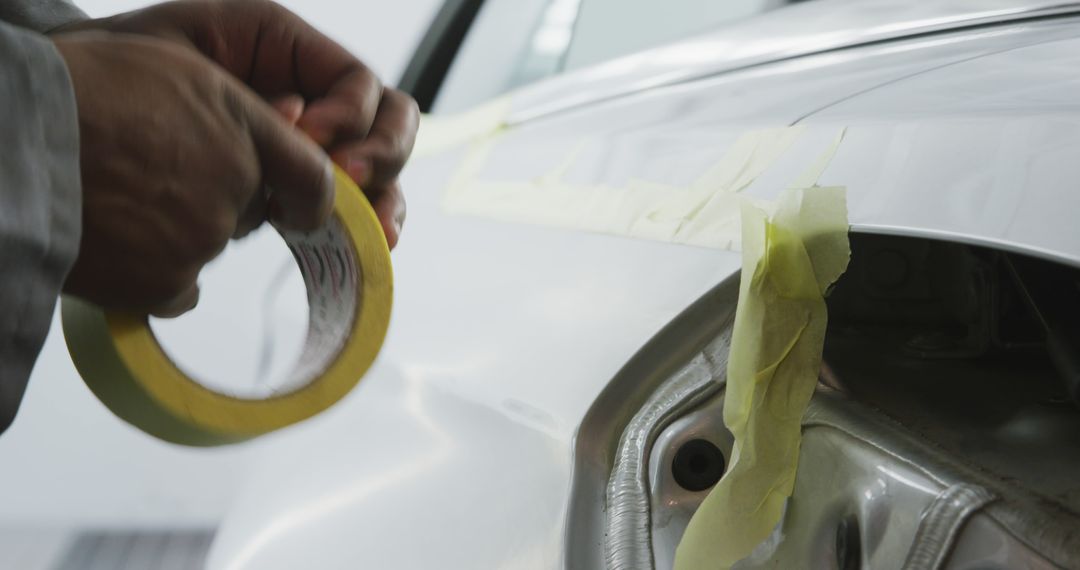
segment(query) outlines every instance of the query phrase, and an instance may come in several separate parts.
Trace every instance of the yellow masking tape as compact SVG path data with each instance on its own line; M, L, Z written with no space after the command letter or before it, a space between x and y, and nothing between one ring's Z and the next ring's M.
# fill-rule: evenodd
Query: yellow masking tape
M674 186L633 179L624 186L592 185L569 183L562 180L562 174L572 166L585 145L575 145L551 173L534 180L518 181L492 181L480 179L478 175L498 139L492 135L474 140L446 190L443 205L448 212L533 224L572 228L588 231L710 247L729 248L738 241L738 195L782 155L802 134L804 127L783 127L748 132L739 137L714 166L703 173L688 186Z
M504 131L495 130L473 138L444 194L443 207L446 212L523 223L568 228L593 232L722 249L737 249L740 238L739 204L747 199L743 193L760 176L771 168L805 134L805 126L758 129L745 132L722 154L717 162L686 185L674 185L631 179L623 185L583 184L565 181L564 176L591 142L585 139L572 146L548 173L533 179L519 180L486 180L481 174ZM811 187L828 166L843 139L844 129L840 128L830 144L796 181L797 187Z
M694 514L677 549L675 570L725 570L751 553L775 528L794 486L801 436L801 418L817 384L827 320L824 292L846 269L850 253L844 188L788 189L781 197L772 216L746 202L742 206L743 266L727 376L723 419L735 438L732 460L725 475Z
M448 115L433 115L425 114L421 118L416 140L411 156L417 158L439 153L462 145L466 143L496 132L505 127L505 120L511 110L511 100L509 96L503 96L458 114Z
M240 398L210 390L182 372L163 351L149 326L146 316L107 311L81 300L66 296L62 302L63 329L69 350L78 371L95 395L117 416L148 433L166 441L190 445L216 445L248 439L308 418L335 404L355 386L378 355L388 327L392 298L392 269L386 241L374 211L356 185L342 171L335 169L336 193L333 218L322 228L312 232L281 232L301 270L307 290L309 309L309 331L300 359L282 391L266 399Z

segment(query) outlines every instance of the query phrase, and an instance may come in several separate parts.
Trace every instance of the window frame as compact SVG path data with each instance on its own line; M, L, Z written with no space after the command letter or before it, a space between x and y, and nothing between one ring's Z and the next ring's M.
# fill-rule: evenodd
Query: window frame
M417 102L421 112L429 112L440 90L464 40L468 34L485 0L446 0L432 21L416 49L398 82L398 88L410 94Z

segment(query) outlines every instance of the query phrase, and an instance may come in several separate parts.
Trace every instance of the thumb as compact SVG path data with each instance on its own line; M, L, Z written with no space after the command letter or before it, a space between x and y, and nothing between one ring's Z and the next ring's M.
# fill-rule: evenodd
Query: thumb
M262 170L262 184L270 190L268 205L269 219L281 229L298 230L313 230L324 224L332 212L334 193L334 180L331 161L324 151L281 116L279 112L245 89L243 105L248 119L248 126Z
M285 121L292 125L296 125L304 111L306 104L303 98L295 94L287 94L269 100L269 104L276 110Z

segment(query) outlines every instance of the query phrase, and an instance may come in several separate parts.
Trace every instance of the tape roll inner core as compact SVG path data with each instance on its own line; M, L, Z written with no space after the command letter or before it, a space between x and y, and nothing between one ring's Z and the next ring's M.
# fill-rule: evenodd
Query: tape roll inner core
M322 228L313 232L282 232L282 236L290 249L300 269L307 291L309 310L308 332L299 360L288 377L276 391L275 395L289 394L309 384L326 370L341 351L351 332L362 302L362 274L357 252L340 220L335 216Z
M357 252L340 220L335 216L324 227L312 232L276 232L288 247L304 284L307 302L307 329L301 346L299 331L294 330L285 335L275 334L272 328L257 329L259 322L265 327L274 327L273 302L262 304L263 318L243 323L230 322L217 329L211 328L223 318L220 306L214 312L196 316L202 326L194 331L206 331L204 337L196 341L194 357L191 346L178 354L167 348L177 333L172 323L151 319L151 332L168 357L187 378L208 390L240 400L260 400L291 394L305 387L327 370L340 353L354 326L360 307L362 275ZM243 366L221 377L212 367L194 371L184 364L208 350L221 350L218 346L228 346L229 333L264 337L260 349L253 354L243 350L234 357L255 359L254 368L247 374ZM271 281L294 277L280 271L286 268L283 264ZM238 269L229 277L244 279L243 265L230 266ZM283 345L274 342L274 336L283 336L294 342ZM295 327L301 323L294 318L276 325ZM268 364L275 361L287 366L274 371ZM298 303L300 298L289 296L286 302ZM194 334L189 320L186 336ZM230 299L235 299L235 289Z

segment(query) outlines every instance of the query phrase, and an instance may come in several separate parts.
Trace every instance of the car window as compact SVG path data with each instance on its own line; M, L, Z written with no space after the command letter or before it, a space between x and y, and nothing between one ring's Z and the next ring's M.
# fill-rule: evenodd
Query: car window
M433 106L435 113L450 113L463 110L515 88L559 72L571 40L581 0L487 0L477 15L450 68Z
M578 69L705 32L729 22L740 20L794 1L789 0L487 0L478 14L449 70L433 106L435 113L451 113L466 109L510 90L565 71Z

